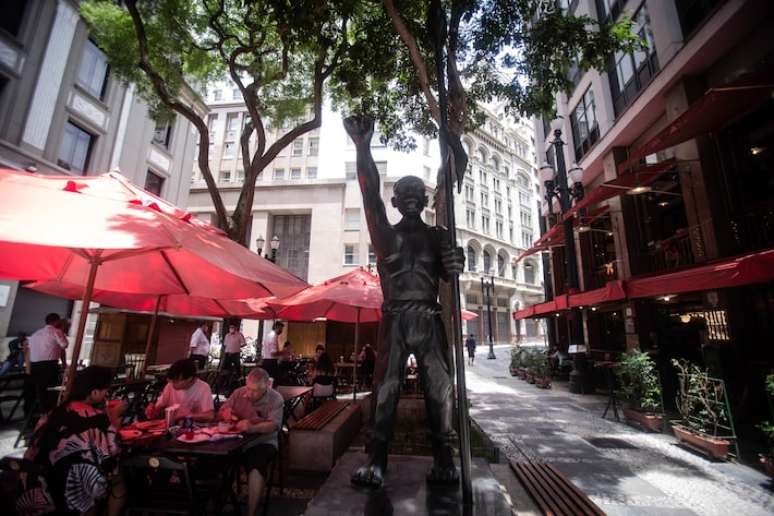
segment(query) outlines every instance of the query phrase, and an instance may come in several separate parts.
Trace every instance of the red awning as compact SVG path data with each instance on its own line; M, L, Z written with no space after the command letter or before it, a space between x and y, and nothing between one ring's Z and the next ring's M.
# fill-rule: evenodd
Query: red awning
M666 274L646 277L633 278L626 283L626 293L629 298L653 297L681 293L734 287L767 282L774 280L774 249L745 255L739 257Z
M701 134L718 130L769 99L774 89L774 78L768 76L746 77L727 86L709 89L702 98L690 105L687 110L647 142L634 151L627 160L618 166L619 174L630 168L646 156L686 141Z
M582 200L574 205L564 216L564 221L571 217L580 210L592 205L602 202L622 194L636 186L646 186L651 184L663 174L673 168L676 162L674 158L642 168L635 172L627 173L607 182L603 183L589 192Z
M517 320L528 318L534 316L534 305L526 308L513 313L513 318Z
M605 287L593 290L581 292L570 296L569 302L571 307L576 307L594 305L607 302L618 301L626 298L626 293L623 280L615 280L607 283Z
M516 262L520 261L528 256L555 246L560 246L564 245L564 228L563 224L559 223L553 226L536 241L531 248L517 257ZM607 212L610 207L604 206L591 212L586 216L574 220L574 226L576 227L582 223L589 224Z

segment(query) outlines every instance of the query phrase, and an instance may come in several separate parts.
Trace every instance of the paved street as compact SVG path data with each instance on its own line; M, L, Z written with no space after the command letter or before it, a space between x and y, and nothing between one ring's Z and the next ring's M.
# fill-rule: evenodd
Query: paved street
M496 347L497 360L487 360L485 348L480 346L475 365L468 368L467 381L471 402L470 414L509 458L522 459L526 457L553 463L610 515L672 514L677 515L761 515L774 513L774 493L766 476L750 468L732 463L715 463L677 446L672 436L640 432L622 423L602 419L606 398L599 396L569 394L562 383L549 390L540 389L508 374L509 347ZM597 441L600 437L615 441Z

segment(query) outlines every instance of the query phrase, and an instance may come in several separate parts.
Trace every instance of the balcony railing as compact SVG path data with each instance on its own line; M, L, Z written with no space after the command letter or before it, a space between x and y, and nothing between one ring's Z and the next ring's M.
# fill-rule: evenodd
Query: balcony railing
M735 254L738 253L759 250L772 247L774 246L774 205L771 205L731 217L729 223Z
M647 251L646 262L644 265L647 270L642 272L658 272L686 267L695 264L695 259L691 242L692 238L697 238L701 240L701 235L698 228L683 228L679 230L671 237L653 244Z

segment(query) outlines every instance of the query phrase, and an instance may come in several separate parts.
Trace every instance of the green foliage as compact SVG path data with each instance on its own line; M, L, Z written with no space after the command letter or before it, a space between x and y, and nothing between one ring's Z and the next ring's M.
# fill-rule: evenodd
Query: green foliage
M679 392L678 390L677 406L685 424L691 429L697 432L717 437L722 430L730 431L730 416L727 412L725 386L723 381L710 377L706 370L684 359L673 359L672 364L678 369Z
M765 421L756 426L766 435L769 442L769 445L771 449L769 455L774 457L774 424L770 421ZM769 373L765 379L765 385L766 391L769 397L769 405L771 409L771 400L774 396L774 373Z
M647 411L657 411L661 409L661 386L654 362L648 354L637 350L631 350L623 355L619 364L615 371L619 380L621 395L637 409Z

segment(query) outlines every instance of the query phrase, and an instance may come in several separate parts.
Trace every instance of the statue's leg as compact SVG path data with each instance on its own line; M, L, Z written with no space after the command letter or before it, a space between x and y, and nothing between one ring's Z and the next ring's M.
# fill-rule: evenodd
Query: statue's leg
M452 384L449 365L444 351L447 345L444 329L440 317L435 316L432 326L432 330L423 344L417 357L419 370L424 392L427 414L431 432L434 458L433 468L428 475L428 482L454 483L458 481L458 473L453 460L454 453L452 446L454 435L452 424L453 402Z
M368 446L369 461L352 473L351 480L353 484L369 487L381 487L387 466L388 447L392 436L395 414L400 394L400 390L407 354L399 324L399 316L385 314L381 323L379 353L377 357L377 375L379 382L375 387L373 393L376 399L371 434Z

